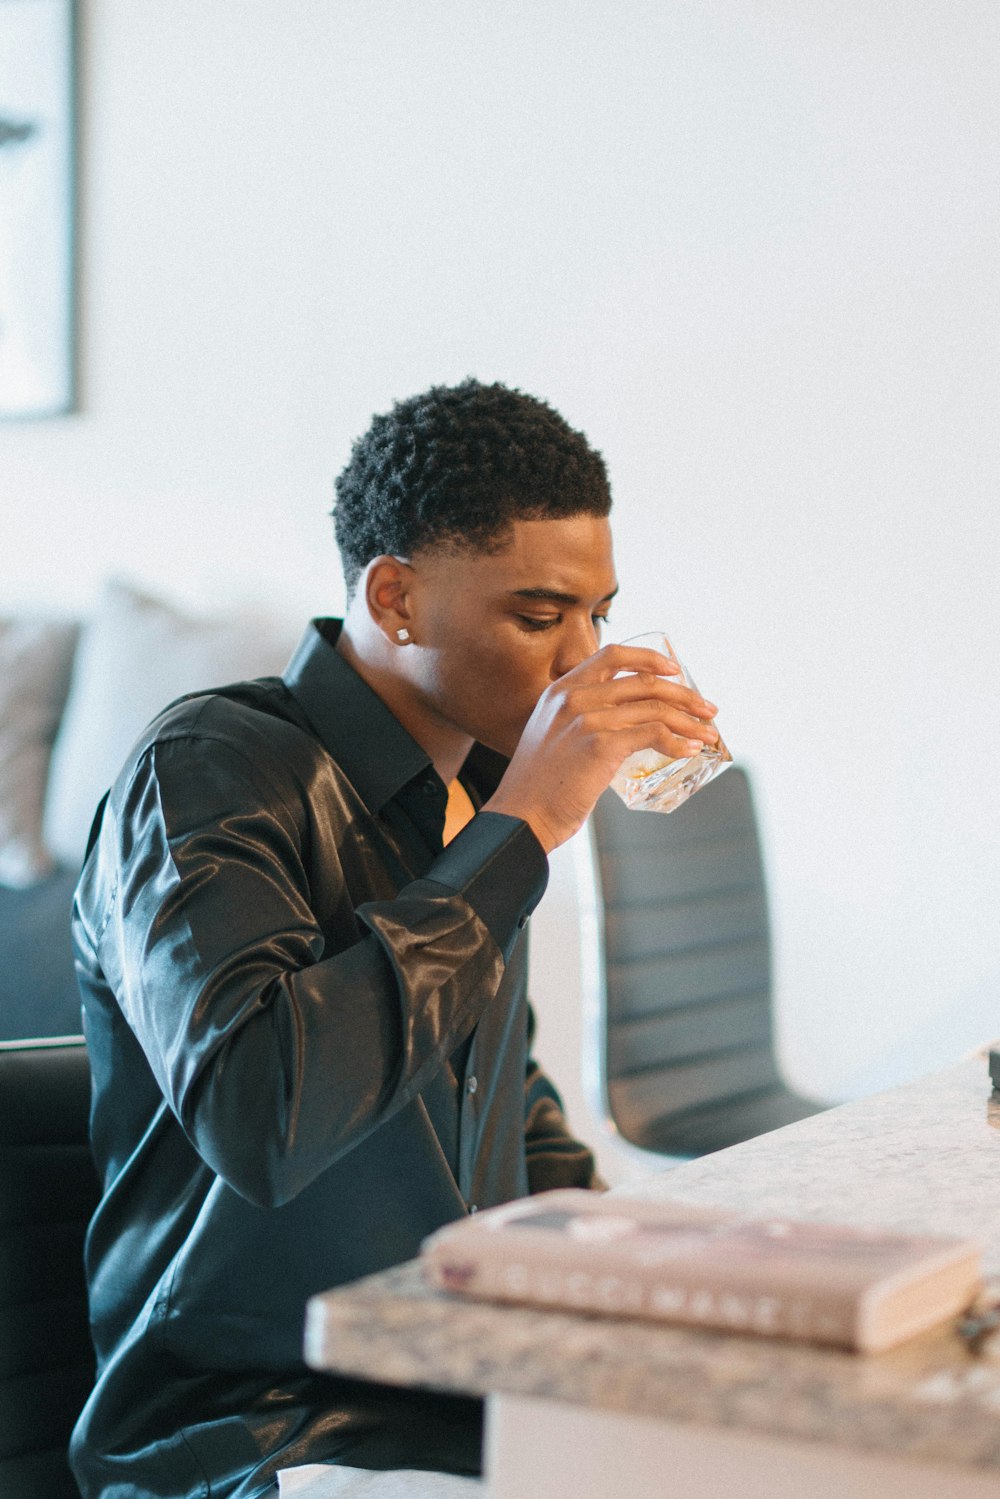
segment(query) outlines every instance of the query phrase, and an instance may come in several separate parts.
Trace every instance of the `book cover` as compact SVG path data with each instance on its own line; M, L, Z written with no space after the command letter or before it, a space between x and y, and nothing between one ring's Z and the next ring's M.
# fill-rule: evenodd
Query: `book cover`
M981 1286L981 1246L973 1240L772 1218L749 1219L737 1213L674 1202L646 1202L574 1189L545 1192L447 1225L426 1239L421 1252L426 1278L436 1287L468 1297L704 1326L750 1334L800 1339L871 1352L882 1351L964 1310Z

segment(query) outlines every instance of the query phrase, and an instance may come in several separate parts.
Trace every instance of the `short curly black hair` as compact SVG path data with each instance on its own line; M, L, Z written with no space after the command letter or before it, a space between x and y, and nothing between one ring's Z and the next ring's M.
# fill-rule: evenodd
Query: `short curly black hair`
M612 504L605 462L582 434L545 402L499 383L484 385L471 377L455 387L439 386L395 404L391 412L375 417L367 433L355 442L346 467L336 481L335 532L350 598L367 563L382 553L407 557L431 545L492 551L504 546L514 520L560 518L586 513L606 517Z

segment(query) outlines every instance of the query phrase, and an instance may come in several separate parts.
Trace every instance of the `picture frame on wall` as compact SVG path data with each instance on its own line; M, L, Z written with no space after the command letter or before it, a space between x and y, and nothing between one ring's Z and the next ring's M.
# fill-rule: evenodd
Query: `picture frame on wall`
M0 0L0 419L52 417L75 409L74 167L75 147L75 0Z

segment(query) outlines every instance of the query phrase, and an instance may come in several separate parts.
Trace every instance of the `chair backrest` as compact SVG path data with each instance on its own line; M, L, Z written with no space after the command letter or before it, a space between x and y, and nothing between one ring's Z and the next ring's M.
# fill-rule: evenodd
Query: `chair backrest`
M94 1359L89 1334L83 1255L85 1229L98 1197L98 1183L88 1144L90 1078L86 1048L82 1037L0 1044L0 1499L79 1499L65 1453L70 1433L93 1383Z
M591 841L600 891L604 980L603 1051L598 1060L603 1105L622 1137L640 1146L647 1144L654 1122L772 1085L780 1079L773 1047L770 934L764 874L749 780L742 767L732 766L670 816L629 810L610 791L601 798L591 817Z

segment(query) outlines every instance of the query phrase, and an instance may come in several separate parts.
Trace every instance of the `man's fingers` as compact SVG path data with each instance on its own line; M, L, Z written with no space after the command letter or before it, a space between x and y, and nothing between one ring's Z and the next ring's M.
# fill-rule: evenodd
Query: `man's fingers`
M577 829L622 763L634 752L649 749L669 759L688 759L720 740L713 723L717 707L677 678L679 665L655 650L625 646L605 647L550 684L540 697L498 789L486 808L521 817L531 825L548 852Z
M649 648L613 644L602 647L568 674L584 680L609 680L621 672L646 673L659 677L677 676L681 670L679 663L668 656Z
M647 726L655 736L650 740L648 747L657 750L671 758L686 758L700 753L707 745L716 743L719 739L718 733L709 726L697 726L695 733L700 737L691 737L668 730L664 725L655 723Z
M680 674L681 666L670 657L649 648L620 645L609 645L602 648L561 679L566 691L576 692L596 687L606 688L611 701L653 695L684 702L686 708L696 716L710 718L717 714L718 707L681 682L670 680Z
M682 730L677 731L657 718L626 725L609 725L599 732L602 743L609 752L609 758L618 764L637 751L653 750L670 759L688 758L701 752L709 741L701 736L696 737ZM707 725L698 727L707 732Z
M658 700L645 699L596 708L581 716L581 725L592 733L631 735L638 730L650 737L635 748L660 748L659 740L665 735L671 740L671 749L661 751L674 756L699 752L706 744L716 744L721 736L712 724L693 717L676 706L666 706ZM631 748L625 748L623 756L632 752ZM681 749L676 747L680 742L686 747Z
M716 716L719 708L694 690L659 676L644 672L607 680L571 683L564 677L558 686L563 692L566 711L575 715L629 703L654 703L681 711L693 719L709 721Z

